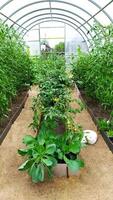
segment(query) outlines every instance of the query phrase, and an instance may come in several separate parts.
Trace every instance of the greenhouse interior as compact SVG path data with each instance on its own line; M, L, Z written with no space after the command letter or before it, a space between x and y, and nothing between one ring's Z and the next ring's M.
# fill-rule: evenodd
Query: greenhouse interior
M113 200L113 0L23 0L1 0L0 3L0 200L100 200Z

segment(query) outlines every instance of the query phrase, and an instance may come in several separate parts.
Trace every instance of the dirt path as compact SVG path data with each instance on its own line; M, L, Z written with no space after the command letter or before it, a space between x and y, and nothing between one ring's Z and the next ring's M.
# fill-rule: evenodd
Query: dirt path
M86 165L85 169L80 172L78 176L71 177L68 179L64 177L60 178L55 178L51 181L39 184L33 184L30 179L26 172L22 173L17 170L18 167L22 161L22 159L17 153L18 148L22 147L22 139L24 135L30 133L28 127L29 124L32 120L31 100L36 93L35 87L29 92L29 97L24 108L12 127L3 143L0 147L0 200L61 200L113 200L113 156L105 144L101 136L99 135L98 142L94 145L87 146L84 150L82 150L81 156L84 158ZM76 120L83 125L84 129L90 129L97 130L87 111L83 111L82 113L77 116ZM77 97L77 93L75 96Z

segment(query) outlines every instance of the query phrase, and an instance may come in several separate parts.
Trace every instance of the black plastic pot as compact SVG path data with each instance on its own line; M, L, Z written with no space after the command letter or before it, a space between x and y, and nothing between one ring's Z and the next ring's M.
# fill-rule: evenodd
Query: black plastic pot
M78 159L77 158L77 155L79 154L75 154L70 152L70 153L64 155L69 159L74 160ZM60 160L59 158L58 163L63 164L66 162L64 160Z

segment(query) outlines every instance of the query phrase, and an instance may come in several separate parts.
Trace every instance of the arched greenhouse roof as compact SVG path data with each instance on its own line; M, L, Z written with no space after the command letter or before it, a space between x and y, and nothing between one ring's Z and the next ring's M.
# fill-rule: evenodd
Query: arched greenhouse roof
M93 25L95 21L103 25L107 25L113 22L113 0L112 1L108 0L100 0L102 1L94 0L61 0L23 0L25 1L19 0L1 0L0 3L0 18L11 27L13 27L19 31L23 36L34 27L38 24L49 21L55 21L62 22L71 26L72 27L87 41L92 37L92 32L91 34L90 30Z

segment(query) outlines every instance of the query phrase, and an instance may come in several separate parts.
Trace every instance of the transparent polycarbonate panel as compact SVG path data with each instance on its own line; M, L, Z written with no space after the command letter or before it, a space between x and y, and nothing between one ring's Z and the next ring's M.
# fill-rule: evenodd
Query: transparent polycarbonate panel
M78 27L80 25L76 20L75 18L75 20L67 16L64 16L56 14L52 14L52 16L58 18L56 17L60 18L59 17L64 19L65 20L69 21L73 23L73 26L75 23Z
M46 40L49 46L52 48L54 48L56 44L61 43L59 42L64 42L64 39L58 39L60 38L53 39L49 39L47 38ZM41 39L41 42L46 41L42 39Z
M101 12L100 13L96 15L96 19L102 24L105 25L109 25L110 24L110 20Z
M2 9L2 6L5 4L7 4L5 3L9 1L7 0L0 0L0 9Z
M46 18L45 20L41 20L40 22L35 23L35 24L30 26L28 29L29 30L30 30L36 26L36 25L40 23L40 27L41 27L41 23L48 22L48 24L53 23L53 26L56 26L56 22L61 22L63 23L61 24L66 23L71 26L71 23L67 23L65 20L61 19L56 19L52 18L52 22L50 18ZM49 21L50 21L50 22L49 23ZM42 26L43 26L43 25L42 24Z
M4 17L1 13L0 16L0 20L4 21L6 18L7 17Z
M47 39L52 38L50 39L54 38L52 39L60 38L64 38L64 28L60 28L56 27L58 28L54 28L50 27L52 28L40 28L40 37L43 38L49 38Z
M39 30L32 30L28 32L27 37L27 41L34 41L35 39L35 41L38 40L39 40Z
M80 34L70 27L71 26L66 25L66 29L65 33L66 37L65 35L66 39L66 53L72 53L76 54L76 50L78 46L82 44L85 40L84 39Z
M0 6L1 10L5 15L9 16L15 21L16 19L20 25L21 24L24 23L27 19L31 19L31 17L41 14L47 13L50 12L50 5L49 1L29 0L23 0L25 1L19 0L0 0ZM99 9L103 7L111 1L109 0L100 0L102 1L94 0L60 0L58 1L52 1L51 4L51 9L53 13L57 13L67 15L74 18L81 23L82 23L82 19L78 17L80 16L85 20L87 20L93 15L100 10ZM104 14L103 11L96 17L101 23L107 24L111 23L107 17L105 17L105 12ZM113 3L111 3L108 7L104 9L113 19L113 11L112 13L113 7ZM11 2L9 3L6 5L6 2ZM2 5L5 5L5 7L3 7L2 9ZM73 14L72 13L72 12L76 14L76 16ZM15 11L19 10L20 9L20 11L18 12ZM12 15L12 13L15 13L15 15ZM27 15L26 16L27 13L32 13ZM25 9L21 9L23 6L24 8ZM4 19L2 16L1 18L4 20ZM21 18L19 21L18 20L20 18ZM28 5L30 6L25 6ZM70 14L69 12L70 10Z
M24 7L24 9L21 9L19 12L15 13L16 14L12 16L12 19L16 20L20 17L29 12L33 12L31 11L47 8L49 8L49 2L43 2L43 1L40 3L38 3L38 0L36 4L33 0L31 1L27 0L21 1L15 0L2 9L2 11L3 13L8 15L9 16L17 10L26 5L30 3L32 3L28 6Z
M12 26L13 22L9 20L8 19L7 23L9 27Z
M26 28L26 26L34 21L35 21L41 18L51 17L51 16L50 12L48 15L45 11L45 13L38 14L38 12L36 13L32 13L32 16L30 13L30 15L25 17L20 21L18 21L19 24L23 26L23 24ZM79 27L80 23L80 22L75 19L74 20L75 15L72 19L72 16L66 16L66 12L63 16L62 13L58 12L58 13L59 14L55 13L56 14L52 13L53 18L54 17L61 17L62 19L62 16L64 20L65 19L72 21L73 23L76 22L76 23Z
M49 5L49 3L44 2L46 3L42 3L38 4L41 6L37 6L34 4L23 9L18 12L13 16L11 17L13 20L17 20L21 22L25 22L23 21L30 18L28 17L33 17L31 16L35 14L36 15L40 15L42 13L46 12L50 12ZM45 10L46 9L48 10Z
M39 55L40 53L40 45L39 41L32 41L30 42L26 41L26 45L29 47L30 53L32 56Z
M109 14L113 20L113 1L108 7L104 9L108 14L109 12Z
M82 8L93 15L93 14L99 10L96 6L89 1L87 0L78 0L80 1L76 0L65 0L66 3L68 3L68 2L81 8Z
M12 27L16 30L18 27L18 25L16 24ZM24 29L20 27L20 30L22 30Z
M45 17L46 15L50 15L50 11L49 10L43 11L44 10L35 12L31 13L27 14L29 15L24 15L24 17L19 20L18 21L19 24L24 25L25 24L26 26L26 23L32 21L36 19L34 18L38 19L38 17L41 18L41 17Z
M43 28L48 27L53 27L51 28L56 27L54 28L59 27L64 27L64 23L60 22L51 21L49 22L45 22L40 24L40 27L45 27Z
M101 1L97 0L93 0L93 2L94 2L100 6L100 7L104 7L107 3L108 4L109 1L110 3L110 0L99 0Z
M66 15L75 19L81 23L83 23L85 21L83 17L82 19L82 16L77 15L74 11L73 14L71 11L67 10L66 10L63 8L60 9L62 10L58 9L60 10L54 9L52 7L52 14L56 13L64 15Z
M29 25L33 24L34 23L39 23L37 22L43 19L47 19L45 18L50 17L52 16L49 14L42 16L37 16L32 18L21 24L23 26L26 28L30 26Z
M86 21L88 19L90 15L86 13L86 12L81 10L81 9L68 4L61 3L57 2L53 2L51 4L53 9L54 8L58 8L56 9L60 8L58 9L62 8L69 11L69 10L77 14L78 15L82 16Z
M79 46L83 51L86 51L84 52L88 51L88 48L86 42L82 36L77 32L69 26L67 25L66 24L65 35L65 51L66 63L70 63L71 56L74 55L76 56L77 54L77 50Z

